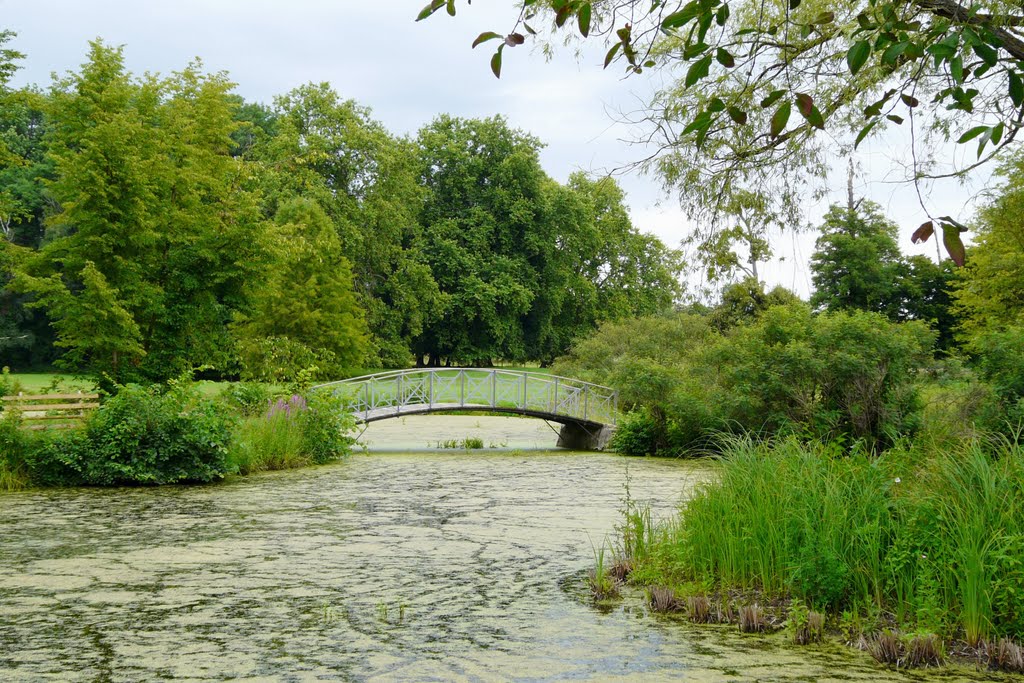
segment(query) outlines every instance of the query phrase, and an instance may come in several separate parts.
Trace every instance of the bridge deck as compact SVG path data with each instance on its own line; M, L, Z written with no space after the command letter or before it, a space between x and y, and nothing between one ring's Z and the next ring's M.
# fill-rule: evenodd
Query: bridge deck
M607 387L568 378L536 373L495 369L443 369L429 368L379 373L321 385L317 388L328 389L345 399L346 408L361 422L370 422L404 415L463 410L513 413L537 417L565 424L577 424L588 429L615 425L617 421L617 392Z

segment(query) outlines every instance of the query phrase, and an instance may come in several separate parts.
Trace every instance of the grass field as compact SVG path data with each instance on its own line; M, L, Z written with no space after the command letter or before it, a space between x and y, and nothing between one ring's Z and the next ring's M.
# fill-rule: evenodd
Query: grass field
M36 394L47 392L86 391L94 388L93 380L71 374L51 373L12 373L8 375L11 381L20 385L20 392ZM216 382L203 380L197 383L202 393L209 396L216 395L232 382ZM495 365L498 369L510 371L523 371L542 374L550 374L550 369L536 366L509 366ZM385 371L381 369L357 368L336 379L344 379Z

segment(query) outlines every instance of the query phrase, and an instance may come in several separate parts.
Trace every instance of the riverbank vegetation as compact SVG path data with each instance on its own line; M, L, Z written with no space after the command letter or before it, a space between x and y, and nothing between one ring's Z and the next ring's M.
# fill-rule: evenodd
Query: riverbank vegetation
M694 621L734 622L743 630L788 630L796 642L812 642L825 632L897 666L933 665L952 657L1010 671L1023 671L1024 609L1024 443L1024 358L1021 327L1024 261L1019 220L1021 160L1003 166L1004 185L979 214L977 244L968 249L966 269L946 270L901 257L874 206L833 207L811 264L817 289L810 305L741 281L715 308L693 308L673 316L607 324L556 364L555 370L619 386L630 410L614 441L621 451L635 455L712 456L717 472L671 519L653 524L642 506L629 502L614 560L601 562L607 577L646 587L653 610L681 612Z
M240 384L216 397L204 395L193 383L178 380L162 385L122 385L75 429L31 431L24 426L20 410L6 409L0 419L0 492L39 486L98 486L213 482L230 475L327 463L349 453L353 439L349 434L354 424L339 400L328 392L293 393L284 398L268 386Z

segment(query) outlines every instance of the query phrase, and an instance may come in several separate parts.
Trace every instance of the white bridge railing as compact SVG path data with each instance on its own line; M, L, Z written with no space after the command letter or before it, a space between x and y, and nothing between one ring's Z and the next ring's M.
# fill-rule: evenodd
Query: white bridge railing
M573 379L537 373L496 369L459 369L425 368L378 373L320 385L314 388L329 389L336 395L345 397L347 409L362 423L406 413L460 409L465 408L510 411L614 426L617 422L618 394L611 388Z

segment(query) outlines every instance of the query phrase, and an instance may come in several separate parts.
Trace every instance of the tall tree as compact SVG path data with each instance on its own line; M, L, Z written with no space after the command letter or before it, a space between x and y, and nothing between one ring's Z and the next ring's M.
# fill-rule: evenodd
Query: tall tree
M896 240L897 226L884 216L880 206L871 202L853 202L844 207L833 205L825 215L811 262L812 279L815 289L811 299L812 306L818 309L837 310L857 309L881 313L893 320L903 319L902 298L898 282L904 268L902 258Z
M523 320L537 300L543 276L554 256L555 227L545 206L547 179L538 160L539 140L510 128L502 117L468 120L443 115L418 133L421 152L421 176L426 191L421 220L425 230L424 251L446 303L443 313L431 319L413 347L419 359L428 356L433 364L445 359L461 363L486 364L497 358L524 360L529 354Z
M422 331L425 320L438 310L440 294L421 252L421 233L417 216L423 195L417 181L418 155L411 141L394 137L362 107L350 100L344 100L326 83L306 85L276 99L275 133L257 154L273 169L267 184L268 208L273 213L277 204L297 195L313 199L321 205L333 221L346 258L352 263L359 305L365 310L371 335L370 362L388 367L405 365L411 360L410 343Z
M235 328L240 338L245 376L274 381L290 381L306 370L319 378L336 379L343 370L359 366L365 361L368 337L364 314L356 302L351 265L344 256L333 224L320 206L311 199L293 199L281 205L277 213L274 251L277 257L255 294L255 300L250 313L240 315Z
M49 97L47 146L56 176L48 191L60 208L48 221L45 245L28 263L16 284L22 292L39 294L42 307L51 315L76 315L89 309L59 303L82 295L88 276L112 308L130 315L131 325L120 326L125 330L138 329L140 344L131 344L128 334L115 359L86 353L83 339L64 337L68 360L88 358L89 370L116 369L121 378L139 374L154 378L170 377L193 365L210 364L231 372L234 361L233 346L225 327L235 311L247 304L247 283L256 279L265 261L266 241L246 164L232 158L233 106L228 97L232 84L221 74L203 75L197 63L165 80L154 77L135 79L125 70L122 50L94 42L82 70L56 82Z

